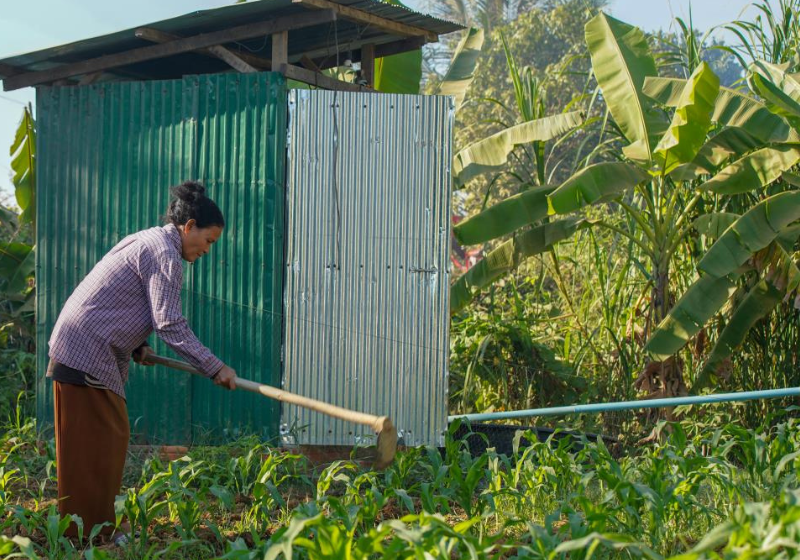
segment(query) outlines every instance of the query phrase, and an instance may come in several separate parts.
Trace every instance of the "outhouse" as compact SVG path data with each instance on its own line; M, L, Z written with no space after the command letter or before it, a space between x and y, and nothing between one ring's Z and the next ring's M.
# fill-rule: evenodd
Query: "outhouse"
M36 86L37 138L37 416L41 426L52 422L52 388L45 376L49 333L66 298L101 256L127 234L159 224L168 202L168 188L189 178L203 182L226 216L226 231L207 257L185 269L184 314L200 339L243 377L364 412L390 415L406 445L441 444L446 427L447 397L450 172L453 107L449 97L376 93L372 88L375 59L414 50L461 26L374 0L261 0L195 13L0 61L5 90ZM205 443L253 432L270 441L317 445L350 445L369 440L369 430L245 393L223 391L202 379L171 370L133 366L126 391L134 442L152 444ZM342 66L346 58L361 66L358 84L340 81L324 70ZM150 341L161 354L171 353L153 334Z

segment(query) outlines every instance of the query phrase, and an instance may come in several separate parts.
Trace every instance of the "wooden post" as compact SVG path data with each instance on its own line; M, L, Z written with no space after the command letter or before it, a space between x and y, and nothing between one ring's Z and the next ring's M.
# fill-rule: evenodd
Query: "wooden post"
M320 73L309 70L290 64L283 65L282 73L288 78L292 79L329 90L350 91L358 92L359 91L369 91L360 85L342 81L332 78Z
M288 65L288 31L281 31L272 34L272 67L273 71L283 71L283 65Z
M218 45L204 48L196 51L221 59L235 69L243 73L257 72L259 68L270 69L270 61L264 58L259 57L246 53L235 53L225 47ZM140 28L135 31L135 37L157 43L165 43L184 38L180 36L151 28Z
M374 87L375 55L375 44L366 44L361 46L361 73L362 77L366 82L367 87Z

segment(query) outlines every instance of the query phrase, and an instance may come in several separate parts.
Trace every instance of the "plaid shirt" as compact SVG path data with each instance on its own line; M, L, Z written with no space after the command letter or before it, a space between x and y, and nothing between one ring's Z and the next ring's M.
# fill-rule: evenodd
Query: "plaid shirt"
M173 224L163 227L155 227L128 236L118 243L89 273L70 296L60 314L49 342L49 356L54 361L89 374L118 395L125 397L124 389L132 352L144 343L153 331L177 353L210 378L224 366L193 334L181 312L181 294L183 271L180 233Z

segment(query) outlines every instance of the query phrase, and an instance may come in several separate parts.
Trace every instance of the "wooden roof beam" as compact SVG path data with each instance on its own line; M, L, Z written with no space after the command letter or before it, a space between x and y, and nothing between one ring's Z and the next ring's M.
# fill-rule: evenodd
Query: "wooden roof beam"
M222 60L238 71L244 73L258 72L261 69L267 69L271 68L271 61L267 59L247 53L241 53L235 52L221 45L211 46L196 51L212 57L217 58ZM161 44L184 38L180 36L152 28L140 28L135 31L136 37L156 43Z
M419 49L425 44L424 38L420 37L411 38L375 46L374 58L380 58ZM324 52L319 52L309 55L322 70L336 66L336 58L327 48ZM354 61L361 61L360 48L353 50ZM340 63L342 58L340 55Z
M0 63L0 76L8 77L19 74L25 71L15 66L3 63Z
M431 31L415 27L388 19L354 8L338 4L329 0L292 0L293 4L298 4L306 7L334 11L343 18L358 23L370 25L384 30L393 33L405 36L422 36L429 42L438 42L438 35Z
M289 64L283 64L280 69L281 73L288 78L303 82L307 84L326 89L331 90L363 92L372 92L372 89L356 84L335 79L314 71Z
M29 72L9 77L3 80L3 87L5 91L13 90L118 67L175 55L236 41L332 22L337 18L337 11L327 9L299 15L286 16L270 20L248 24L228 29L174 40L167 43L149 46L60 66L49 70Z

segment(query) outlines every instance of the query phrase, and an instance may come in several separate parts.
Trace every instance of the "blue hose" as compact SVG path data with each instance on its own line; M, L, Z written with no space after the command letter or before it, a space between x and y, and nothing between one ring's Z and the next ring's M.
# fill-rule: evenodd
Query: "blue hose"
M668 407L684 405L753 400L796 396L800 396L800 387L780 389L714 394L671 398L576 405L490 413L480 413L448 416L448 423L458 418L474 421L503 420L521 418L563 415L579 413L593 413L622 410Z

